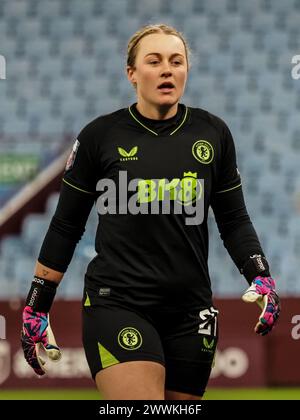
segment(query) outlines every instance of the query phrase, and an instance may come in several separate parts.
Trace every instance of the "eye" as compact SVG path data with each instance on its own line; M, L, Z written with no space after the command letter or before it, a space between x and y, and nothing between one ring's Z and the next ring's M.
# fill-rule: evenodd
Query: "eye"
M154 65L159 63L159 61L157 60L151 60L149 63Z
M175 60L174 59L173 64L177 65L181 65L183 63L179 60Z

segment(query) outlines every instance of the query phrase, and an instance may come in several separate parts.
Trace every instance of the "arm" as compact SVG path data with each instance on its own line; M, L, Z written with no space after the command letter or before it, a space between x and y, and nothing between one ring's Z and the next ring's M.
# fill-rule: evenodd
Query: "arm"
M84 193L80 192L63 183L57 208L43 243L39 257L39 259L36 264L32 285L26 300L26 305L23 311L23 327L21 340L26 360L39 376L45 375L45 362L41 356L41 350L45 351L50 360L59 360L61 354L54 337L49 321L49 312L55 296L57 288L72 258L77 243L80 239L84 231L86 222L94 201L92 197L86 198ZM47 261L46 264L40 261Z
M58 360L61 355L50 326L49 319L49 312L55 296L57 288L73 256L76 245L83 235L86 222L96 197L96 184L99 177L98 170L95 161L97 157L94 144L93 126L87 126L80 134L74 145L66 167L57 208L43 242L36 266L35 273L26 301L26 305L23 311L23 326L21 334L21 342L26 360L38 375L45 375L45 363L40 356L40 350L44 349L51 360Z
M214 212L219 231L225 247L239 270L245 277L250 286L243 296L243 300L247 302L257 302L262 310L258 322L255 327L255 331L259 334L264 335L271 331L280 313L280 302L275 290L275 282L270 275L268 262L264 254L257 235L249 216L245 205L239 173L236 167L236 157L234 143L229 129L225 127L223 133L223 151L216 190L212 196L211 205Z
M51 281L52 281L58 285L61 281L63 277L64 273L54 270L44 265L37 261L34 274L35 276L47 279Z
M265 257L258 238L247 212L244 201L241 187L238 188L217 197L212 204L220 234L225 246L240 272L244 275L250 286L242 297L245 302L257 302L261 309L261 313L258 321L255 327L255 331L259 334L264 335L270 332L278 318L280 311L280 302L277 294L275 291L275 282L270 275L268 262Z
M241 185L231 190L220 193L216 193L213 198L211 205L214 212L220 235L224 245L238 269L245 277L249 285L257 275L266 276L270 276L269 268L259 241L258 237L248 214L244 200L242 188ZM264 262L264 266L255 267L249 264L249 258L254 255L260 255Z

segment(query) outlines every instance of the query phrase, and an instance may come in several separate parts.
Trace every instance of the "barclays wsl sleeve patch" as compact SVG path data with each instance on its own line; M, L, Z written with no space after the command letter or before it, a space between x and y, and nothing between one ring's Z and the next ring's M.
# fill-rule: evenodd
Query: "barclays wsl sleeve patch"
M80 143L77 138L72 148L72 150L67 161L65 170L67 171L71 169L73 166L77 153L78 149L80 145Z

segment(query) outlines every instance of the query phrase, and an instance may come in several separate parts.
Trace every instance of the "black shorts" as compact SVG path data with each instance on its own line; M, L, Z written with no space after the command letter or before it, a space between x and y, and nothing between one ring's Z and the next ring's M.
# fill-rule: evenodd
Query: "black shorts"
M218 334L217 327L217 311L214 307L193 309L188 312L163 312L157 309L143 310L126 306L107 298L103 304L83 307L83 343L87 359L93 378L102 369L118 363L141 360L158 362L166 368L166 378L165 389L202 396L205 390L210 375L216 347Z

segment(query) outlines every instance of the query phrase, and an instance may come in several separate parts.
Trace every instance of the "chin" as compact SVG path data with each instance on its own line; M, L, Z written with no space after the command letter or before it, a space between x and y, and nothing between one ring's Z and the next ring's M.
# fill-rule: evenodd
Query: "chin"
M178 103L179 99L180 98L162 98L162 99L158 101L158 104L163 107L166 106L166 107L170 107Z

